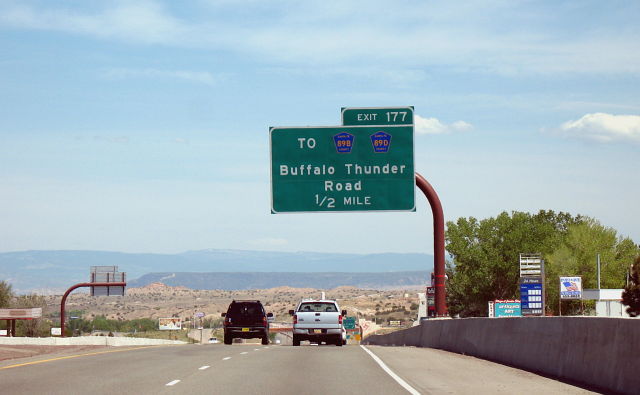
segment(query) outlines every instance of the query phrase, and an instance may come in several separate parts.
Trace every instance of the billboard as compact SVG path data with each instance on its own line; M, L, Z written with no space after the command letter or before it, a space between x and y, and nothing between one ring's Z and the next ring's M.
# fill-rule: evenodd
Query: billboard
M560 277L560 299L582 299L582 285L580 276L574 276L572 277Z
M541 254L527 254L521 253L519 257L520 267L520 277L535 276L540 276L543 274L543 270L544 262L542 258Z
M122 282L126 282L126 274L123 272L118 272L118 266L91 266L90 283L98 282L105 283ZM91 296L124 296L125 292L125 287L121 286L92 286L90 291Z
M522 316L521 309L521 300L495 300L493 304L494 314L495 317L515 317Z
M159 330L178 330L182 329L181 323L181 319L179 318L159 318Z
M36 319L42 317L42 308L20 308L16 309L0 309L0 320L26 319Z

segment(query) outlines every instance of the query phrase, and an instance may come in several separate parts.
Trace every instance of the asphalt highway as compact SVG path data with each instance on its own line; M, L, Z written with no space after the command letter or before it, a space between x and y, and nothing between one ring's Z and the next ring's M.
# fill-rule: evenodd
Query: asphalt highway
M84 354L3 361L0 365L0 383L3 393L12 394L290 394L312 394L347 393L351 394L484 393L502 393L506 394L530 392L579 394L587 391L530 373L470 357L429 349L348 345L344 347L304 345L300 347L252 344L216 344L107 349Z

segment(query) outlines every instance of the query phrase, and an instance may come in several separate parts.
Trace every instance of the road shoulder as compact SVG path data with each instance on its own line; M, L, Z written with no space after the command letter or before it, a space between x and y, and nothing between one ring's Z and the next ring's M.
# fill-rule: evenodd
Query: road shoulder
M538 393L591 394L593 392L529 372L473 357L462 355L441 350L426 348L406 347L365 346L381 359L385 364L410 385L422 393L440 393L444 392L462 394L509 394L521 392L528 388L535 388Z

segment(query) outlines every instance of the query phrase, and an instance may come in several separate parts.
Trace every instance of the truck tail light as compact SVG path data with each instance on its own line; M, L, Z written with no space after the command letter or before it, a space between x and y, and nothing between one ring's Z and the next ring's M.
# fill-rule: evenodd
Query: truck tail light
M342 325L343 319L342 315L339 315L338 318L339 324Z
M293 324L297 324L298 323L297 316L295 313L293 316Z
M264 316L262 317L263 321L263 326L265 326L266 328L267 324L267 318Z

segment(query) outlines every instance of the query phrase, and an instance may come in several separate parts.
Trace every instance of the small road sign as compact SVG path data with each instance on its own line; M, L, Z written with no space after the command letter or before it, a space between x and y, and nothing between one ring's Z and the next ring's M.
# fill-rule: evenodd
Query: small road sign
M412 105L406 107L391 107L347 108L342 108L341 116L342 118L342 125L348 126L367 125L414 125L414 109Z
M285 127L274 127L270 129L271 161L272 213L301 212L395 211L415 211L415 181L413 135L413 125L388 126Z
M343 322L345 329L355 329L356 325L356 317L344 317Z

